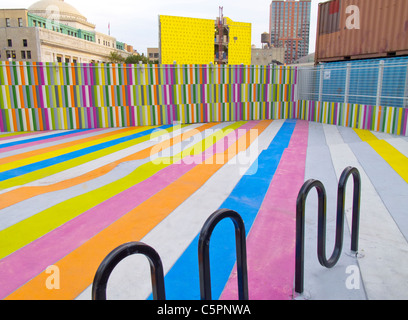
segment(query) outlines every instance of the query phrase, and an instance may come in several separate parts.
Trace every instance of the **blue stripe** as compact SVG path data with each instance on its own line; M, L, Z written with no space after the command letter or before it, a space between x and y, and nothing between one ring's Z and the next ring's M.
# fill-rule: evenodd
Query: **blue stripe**
M267 149L260 154L257 160L248 171L256 174L243 176L230 195L220 207L237 211L242 217L245 223L246 234L248 234L261 206L284 151L288 146L296 124L296 120L287 120ZM231 221L225 220L216 227L212 235L210 247L210 254L212 289L212 299L219 299L235 263L235 230ZM166 295L167 300L200 300L198 261L198 255L197 251L199 234L193 241L165 277ZM152 295L148 298L152 300Z
M62 155L31 164L10 170L0 173L0 181L4 181L13 178L36 171L64 162L86 155L95 152L108 148L112 146L145 136L150 134L161 129L166 129L172 127L172 125L165 125L160 127L147 130L128 136L117 139L86 148Z
M25 140L12 142L0 145L0 149L29 143L44 140L60 137L69 135L81 132L85 132L93 129L82 129L80 130L75 130L46 136L29 139Z

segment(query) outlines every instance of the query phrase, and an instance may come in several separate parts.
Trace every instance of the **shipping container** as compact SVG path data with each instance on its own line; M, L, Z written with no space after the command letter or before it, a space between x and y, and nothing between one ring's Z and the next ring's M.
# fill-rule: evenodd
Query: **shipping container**
M319 4L316 41L315 60L316 63L323 62L399 56L408 55L408 0L333 0Z

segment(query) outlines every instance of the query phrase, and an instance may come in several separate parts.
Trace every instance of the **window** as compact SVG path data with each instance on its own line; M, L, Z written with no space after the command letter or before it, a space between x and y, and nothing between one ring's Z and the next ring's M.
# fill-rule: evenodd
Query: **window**
M12 47L12 39L8 39L8 47Z
M24 60L26 59L26 52L25 51L21 51L21 59Z
M27 59L31 59L31 51L27 51Z
M23 27L23 19L22 18L18 18L18 21L19 27Z
M10 27L11 26L10 22L10 18L6 18L5 21L6 19L6 27Z
M15 50L8 50L6 51L7 59L13 58L11 59L16 59L16 54Z

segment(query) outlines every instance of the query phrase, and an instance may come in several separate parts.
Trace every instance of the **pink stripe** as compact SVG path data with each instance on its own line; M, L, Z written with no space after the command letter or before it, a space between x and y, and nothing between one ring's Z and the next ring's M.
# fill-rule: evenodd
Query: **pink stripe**
M247 133L243 130L236 130L217 142L214 147L204 151L205 156L200 155L192 157L176 165L171 165L144 181L103 202L29 244L0 261L0 277L1 281L0 292L0 299L2 299L50 266L86 242L96 234L107 227L158 192L175 181L202 161L213 155L215 151L222 152L234 143L241 136ZM243 125L240 129L249 130L259 122L254 121Z
M291 299L294 279L295 259L295 232L296 200L299 192L304 182L306 157L308 137L308 122L298 120L296 127L289 146L285 151L264 201L255 221L249 233L247 241L248 276L249 298L253 300L284 300ZM230 300L238 298L236 269L235 267L221 297L221 300Z
M10 140L12 139L23 138L35 135L40 135L46 133L50 133L47 131L38 131L34 132L31 132L23 134L19 134L12 136L11 136L0 138L0 141Z
M70 135L69 135L47 139L45 135L44 140L23 144L7 147L1 150L1 152L7 152L25 148L33 146L47 143L51 142L55 142L61 140L68 139L74 137L80 136L85 134L106 130L105 128L101 128L99 129L89 130L85 132L80 132Z

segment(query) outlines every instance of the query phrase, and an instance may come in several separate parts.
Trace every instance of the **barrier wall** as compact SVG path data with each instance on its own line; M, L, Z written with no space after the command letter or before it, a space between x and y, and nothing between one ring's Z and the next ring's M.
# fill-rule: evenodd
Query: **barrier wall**
M278 67L192 65L96 65L86 64L78 66L72 64L33 63L11 63L0 63L0 130L4 132L42 130L77 129L169 124L178 121L185 123L229 121L260 119L264 118L296 116L294 106L297 76L296 70Z
M192 123L269 119L300 119L408 136L408 109L365 105L297 100L298 72L297 68L262 66L168 65L101 65L83 64L79 65L55 63L1 62L0 67L0 132L102 128L170 124L175 122Z
M345 103L306 101L298 101L298 107L300 114L299 119L335 125L380 132L397 135L408 136L408 109L404 108L388 107L365 105Z

